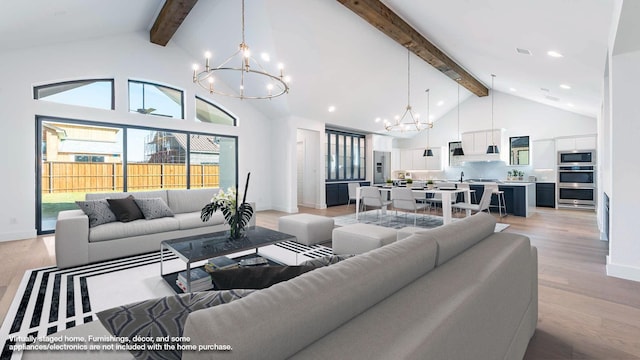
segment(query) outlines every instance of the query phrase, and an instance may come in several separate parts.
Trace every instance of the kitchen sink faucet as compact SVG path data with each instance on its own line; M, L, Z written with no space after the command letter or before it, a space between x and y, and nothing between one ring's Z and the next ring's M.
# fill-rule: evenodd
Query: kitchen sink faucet
M464 173L465 172L461 171L460 178L460 183L464 182L463 181Z

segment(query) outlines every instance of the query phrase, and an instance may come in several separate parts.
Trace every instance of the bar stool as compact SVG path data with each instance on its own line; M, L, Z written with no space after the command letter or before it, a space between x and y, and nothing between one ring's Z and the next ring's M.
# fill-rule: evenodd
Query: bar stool
M491 191L492 195L496 195L498 205L490 205L490 209L492 207L498 207L499 211L499 216L502 217L507 216L506 202L505 201L504 191L500 190L497 184L485 184L484 189L484 191ZM504 216L502 213L504 208Z

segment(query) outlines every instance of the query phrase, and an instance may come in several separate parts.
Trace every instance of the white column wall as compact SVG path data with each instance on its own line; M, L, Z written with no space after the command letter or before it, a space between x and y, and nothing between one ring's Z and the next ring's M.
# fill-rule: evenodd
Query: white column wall
M3 65L0 70L0 132L3 136L0 146L3 155L0 165L3 205L0 209L0 241L35 237L36 150L40 146L35 144L36 135L35 116L42 115L74 119L83 119L101 122L144 126L238 136L239 178L244 179L248 171L253 172L247 200L256 202L258 210L271 208L274 195L272 183L271 151L263 151L275 147L270 136L271 121L255 109L250 102L210 95L204 90L194 85L191 80L191 64L195 61L181 49L171 43L166 47L151 44L148 39L148 31L85 41L38 47L0 53ZM79 107L33 100L33 85L88 78L115 78L115 111ZM185 120L173 119L128 112L128 79L142 80L169 85L184 91L185 99ZM219 105L238 117L239 127L194 122L195 109L194 98L196 94Z
M640 281L640 242L638 238L638 204L640 204L640 191L638 191L638 180L640 176L640 164L638 160L638 137L640 133L640 111L635 86L640 80L640 51L613 55L610 70L612 99L611 146L611 215L611 229L610 250L607 267L607 273L613 276Z

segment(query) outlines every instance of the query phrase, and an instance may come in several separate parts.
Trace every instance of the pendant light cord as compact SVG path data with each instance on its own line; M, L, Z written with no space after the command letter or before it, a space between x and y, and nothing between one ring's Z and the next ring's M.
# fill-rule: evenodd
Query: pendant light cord
M491 108L492 128L491 127L492 132L491 133L492 141L491 145L495 145L494 138L494 96L495 98L494 89L494 80L496 75L495 74L491 74L492 78L491 91L491 100L492 98Z

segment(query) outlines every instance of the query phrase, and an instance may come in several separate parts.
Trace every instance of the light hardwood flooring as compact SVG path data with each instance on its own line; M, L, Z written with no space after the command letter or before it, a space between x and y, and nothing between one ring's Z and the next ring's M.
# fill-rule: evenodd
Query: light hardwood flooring
M505 231L525 234L538 249L539 263L539 319L536 332L529 345L525 359L640 359L640 283L606 276L605 257L608 252L608 243L599 240L595 213L591 212L538 208L536 213L528 218L509 216L497 220L512 225ZM45 236L33 239L0 243L0 319L4 319L25 269L55 264L53 252L53 237ZM300 211L332 217L352 213L354 209L353 205L332 207L320 210L300 207ZM279 217L287 214L275 211L258 212L257 225L276 229Z

